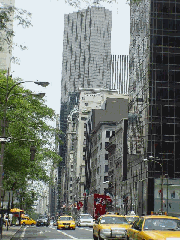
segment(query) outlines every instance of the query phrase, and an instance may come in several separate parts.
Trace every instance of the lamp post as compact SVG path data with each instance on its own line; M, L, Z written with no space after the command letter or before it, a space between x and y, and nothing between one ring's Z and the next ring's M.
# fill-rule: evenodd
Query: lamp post
M163 164L154 159L154 157L153 156L149 156L149 159L144 159L144 161L148 161L152 162L150 161L157 163L161 166L161 214L163 211ZM160 158L155 158L158 159Z
M9 97L15 94L11 94L12 90L17 86L23 83L30 82L32 82L43 87L45 87L49 85L49 83L47 82L29 81L20 81L13 84L13 85L9 87L9 72L7 76L7 81L5 91L6 89L5 97L3 115L3 120L1 122L2 132L2 136L0 137L1 149L0 167L0 200L3 194L2 175L3 177L3 161L4 155L5 143L9 141L9 138L6 137L6 127L7 125L6 120L6 116L8 104ZM2 209L2 206L1 207Z

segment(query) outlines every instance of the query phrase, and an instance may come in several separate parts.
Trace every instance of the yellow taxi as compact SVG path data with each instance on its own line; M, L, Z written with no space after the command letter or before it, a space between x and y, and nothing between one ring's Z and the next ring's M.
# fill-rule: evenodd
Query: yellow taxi
M70 216L66 215L68 216L63 215L65 216L60 216L57 222L57 229L71 229L75 230L76 226L75 221L72 216Z
M93 224L93 238L94 240L113 239L119 239L119 240L128 238L127 237L127 229L131 227L130 226L127 221L125 217L126 216L114 214L107 214L99 217L97 221L96 219L94 226Z
M36 225L36 221L31 218L28 217L28 216L25 216L21 217L21 219L20 224L23 225L29 225L33 226Z
M132 227L127 230L127 240L135 239L150 240L169 240L176 239L176 240L180 239L180 221L178 218L169 216L161 215L147 215L149 216L144 216L139 218L138 220L133 223Z

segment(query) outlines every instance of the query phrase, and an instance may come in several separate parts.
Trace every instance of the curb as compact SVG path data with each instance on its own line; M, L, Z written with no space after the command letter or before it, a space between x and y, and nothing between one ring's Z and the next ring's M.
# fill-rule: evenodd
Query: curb
M12 235L11 232L9 235L9 232L4 229L2 233L2 238L0 238L6 240L9 239L11 240L16 234L18 234L19 231L21 231L22 227L21 225L18 229L13 232L12 231Z
M14 238L12 237L16 237L14 236L19 233L23 227L22 224L19 229L10 237L10 240Z

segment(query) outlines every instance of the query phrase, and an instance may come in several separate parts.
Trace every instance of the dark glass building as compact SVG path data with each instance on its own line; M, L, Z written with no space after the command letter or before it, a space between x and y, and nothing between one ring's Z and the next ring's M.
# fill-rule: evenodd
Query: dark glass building
M130 52L129 56L130 60L130 82L129 93L130 97L129 110L129 148L128 152L131 169L135 169L135 160L133 164L133 156L139 154L136 173L129 174L129 180L132 184L131 188L134 189L134 182L138 182L142 200L137 200L138 210L139 214L145 214L162 209L173 214L180 212L179 201L179 184L176 183L180 178L180 152L179 148L180 136L180 44L180 1L170 0L131 0L131 24L130 29L131 33ZM171 191L175 191L177 197L171 198ZM143 174L142 169L147 163L146 173ZM163 199L161 196L164 190ZM171 200L171 205L167 202Z

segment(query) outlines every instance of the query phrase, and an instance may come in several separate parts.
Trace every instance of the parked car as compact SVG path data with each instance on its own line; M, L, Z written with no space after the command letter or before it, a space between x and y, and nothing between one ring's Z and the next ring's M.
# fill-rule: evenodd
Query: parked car
M126 239L127 235L127 229L131 227L128 223L125 217L126 216L114 214L107 214L101 216L96 220L94 225L93 226L93 239L96 240L101 239L99 240L107 239L105 240L112 239L120 240L122 239Z
M147 215L149 216L144 216L139 218L138 220L133 223L132 227L127 230L127 238L128 240L133 239L142 239L147 240L151 239L155 240L166 239L180 239L180 220L176 217L167 216L163 215Z
M60 216L57 222L57 229L71 229L75 230L76 226L75 221L72 216L64 215L66 216Z
M80 214L77 218L77 226L81 227L82 226L86 226L93 227L94 222L92 216L89 214Z

